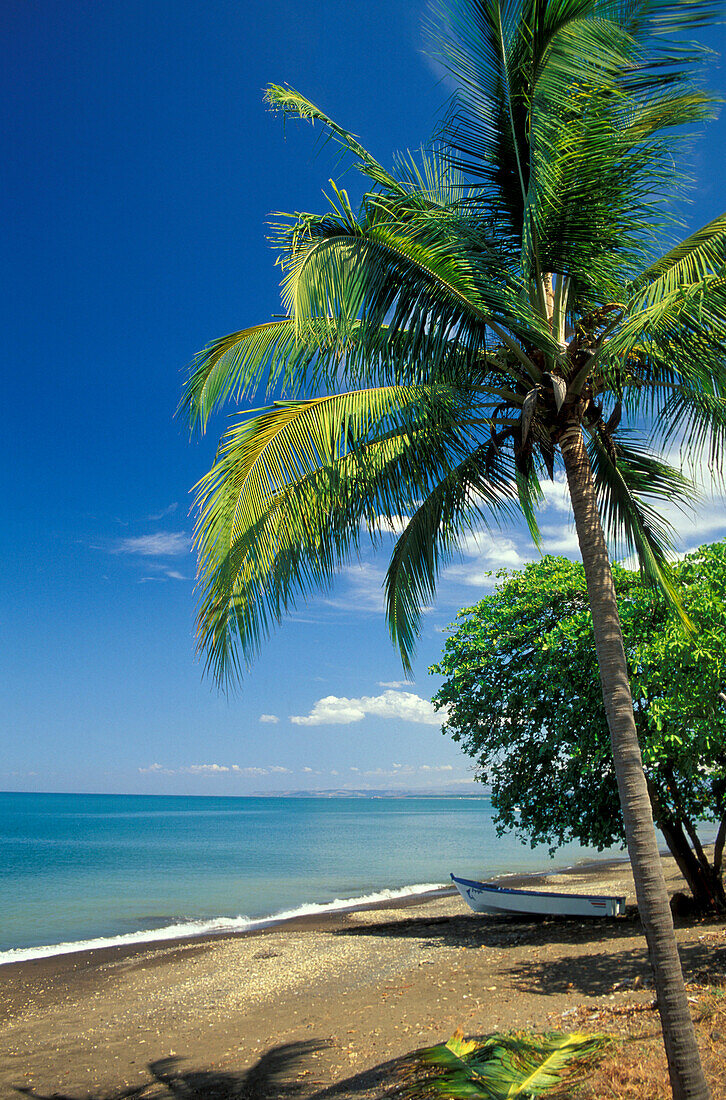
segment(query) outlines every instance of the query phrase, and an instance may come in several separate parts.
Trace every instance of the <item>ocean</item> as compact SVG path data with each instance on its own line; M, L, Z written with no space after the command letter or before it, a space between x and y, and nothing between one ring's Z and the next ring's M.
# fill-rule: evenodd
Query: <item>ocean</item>
M487 797L208 797L0 793L0 964L90 948L249 928L269 920L419 893L449 882L449 872L487 880L511 872L537 872L567 866L583 859L623 855L619 850L602 854L570 844L550 859L546 848L530 849L512 836L497 838Z

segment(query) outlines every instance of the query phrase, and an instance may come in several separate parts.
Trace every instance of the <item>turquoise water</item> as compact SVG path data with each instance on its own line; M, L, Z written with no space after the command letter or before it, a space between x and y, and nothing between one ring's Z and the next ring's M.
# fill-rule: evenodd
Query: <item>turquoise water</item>
M250 922L274 916L331 907L335 901L369 899L386 891L406 892L447 882L450 870L468 877L489 878L509 872L540 871L597 855L574 844L560 850L551 862L545 848L530 850L512 837L496 838L489 801L483 797L369 798L242 798L37 794L0 794L0 962L111 942L158 939L207 931L249 927Z

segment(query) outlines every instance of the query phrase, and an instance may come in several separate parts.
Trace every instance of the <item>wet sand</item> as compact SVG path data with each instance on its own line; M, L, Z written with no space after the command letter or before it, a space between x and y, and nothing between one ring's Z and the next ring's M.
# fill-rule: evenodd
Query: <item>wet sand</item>
M0 966L0 1096L17 1098L27 1089L33 1096L58 1100L113 1100L160 1097L196 1100L375 1097L395 1083L391 1063L412 1050L444 1040L459 1026L471 1035L508 1028L554 1026L578 1008L652 1001L645 944L635 913L619 921L565 919L527 920L482 917L471 913L458 896L444 890L437 895L300 919L249 933L103 949ZM591 864L553 875L511 878L506 884L596 893L626 894L631 906L635 896L627 862ZM685 972L692 977L726 964L726 929L723 922L705 921L678 927ZM672 891L683 886L671 860L663 860Z

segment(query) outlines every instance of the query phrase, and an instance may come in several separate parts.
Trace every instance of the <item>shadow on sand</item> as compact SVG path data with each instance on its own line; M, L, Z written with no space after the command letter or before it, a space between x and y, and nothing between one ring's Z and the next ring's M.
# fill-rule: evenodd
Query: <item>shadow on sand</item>
M646 945L625 950L621 948L616 955L593 953L566 959L542 960L535 958L519 962L508 971L513 988L523 991L545 995L560 993L576 993L591 996L599 996L612 992L615 985L626 989L637 981L650 983L651 972ZM719 979L726 966L726 951L704 943L681 945L679 951L685 980L709 984L720 984Z
M183 1067L184 1059L176 1057L158 1060L148 1064L149 1079L142 1084L111 1091L64 1091L46 1092L26 1087L16 1087L16 1094L36 1100L347 1100L372 1100L400 1090L403 1073L413 1065L410 1055L385 1063L326 1087L315 1078L316 1068L310 1068L312 1056L329 1047L327 1042L308 1041L286 1044L270 1049L251 1068L239 1072L189 1069Z
M641 931L636 910L630 909L627 919L500 916L489 918L476 914L427 918L398 919L383 923L345 927L330 933L337 936L367 936L423 939L429 946L440 944L449 947L483 947L502 948L526 945L557 945L569 943L597 943L631 937L634 930Z

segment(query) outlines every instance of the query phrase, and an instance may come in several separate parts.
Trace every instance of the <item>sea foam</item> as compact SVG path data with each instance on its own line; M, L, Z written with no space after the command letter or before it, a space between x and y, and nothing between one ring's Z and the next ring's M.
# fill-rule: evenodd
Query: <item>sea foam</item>
M204 936L212 936L260 929L299 917L356 909L367 905L440 891L445 887L440 883L420 883L396 889L387 889L353 898L338 899L325 903L310 903L261 918L251 919L243 916L181 921L151 930L144 930L112 936L33 947L14 948L0 952L0 965L92 950Z

